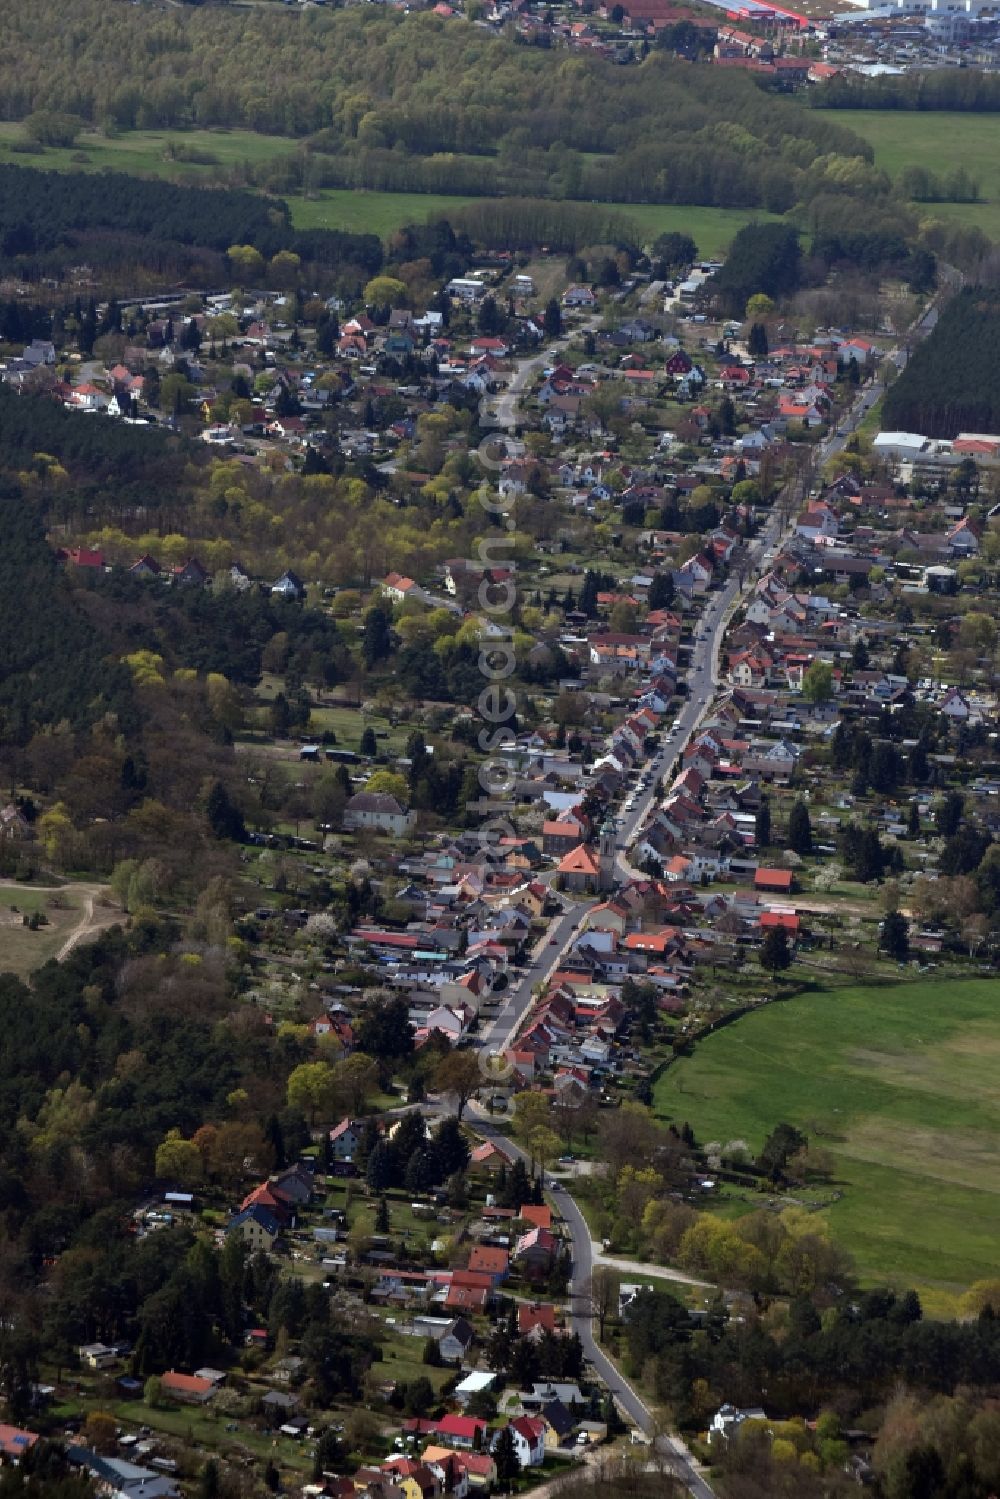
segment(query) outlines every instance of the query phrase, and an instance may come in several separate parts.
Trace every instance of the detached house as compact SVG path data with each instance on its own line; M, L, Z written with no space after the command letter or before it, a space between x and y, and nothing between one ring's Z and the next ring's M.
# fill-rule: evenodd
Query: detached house
M814 542L836 537L840 528L835 512L824 502L819 501L810 504L799 516L796 522L796 534Z
M488 1424L484 1419L449 1414L437 1423L435 1434L439 1440L447 1442L458 1448L472 1449L482 1444L488 1432Z
M405 837L416 824L416 813L405 810L393 795L384 792L378 793L362 791L350 798L346 805L343 820L344 829L349 831L364 830L384 832L396 837Z
M254 1205L233 1216L227 1226L226 1235L237 1234L243 1239L251 1253L261 1251L270 1252L280 1232L280 1226L276 1217L262 1206Z
M539 1417L522 1416L508 1422L508 1427L513 1438L518 1460L522 1469L537 1467L544 1463L546 1422ZM500 1438L500 1430L494 1437L493 1445L494 1451Z

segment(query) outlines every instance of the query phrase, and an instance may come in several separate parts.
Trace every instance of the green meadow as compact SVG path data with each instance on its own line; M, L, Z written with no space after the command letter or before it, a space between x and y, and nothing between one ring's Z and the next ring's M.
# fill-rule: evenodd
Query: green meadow
M28 152L16 149L26 139L22 123L4 122L0 124L0 161L50 170L73 171L114 170L141 176L160 176L193 181L218 175L219 171L246 162L259 163L293 152L298 144L293 138L263 135L247 130L138 131L109 137L100 132L83 132L73 147L46 147ZM172 146L181 152L206 158L201 163L176 160L169 154Z
M322 227L376 233L385 238L405 223L423 222L429 217L440 217L479 200L471 197L428 194L346 190L324 190L311 197L288 197L295 225L302 228ZM640 240L652 239L665 232L678 231L689 233L695 240L702 255L712 257L725 251L736 232L753 218L765 220L776 216L747 210L675 205L615 203L604 205L630 217L635 222Z
M700 1043L692 1056L676 1063L659 1078L655 1098L656 1110L666 1118L690 1122L700 1142L742 1139L755 1151L778 1121L792 1122L835 1159L834 1182L844 1195L825 1210L832 1232L853 1254L863 1279L918 1286L930 1305L944 1309L969 1282L996 1275L1000 1223L1000 981L927 981L821 990L755 1011Z
M828 118L851 129L874 146L876 164L895 178L907 166L921 166L941 176L961 166L979 181L983 202L966 204L921 203L918 209L929 217L947 218L978 227L993 238L1000 238L1000 114L943 111L831 110Z

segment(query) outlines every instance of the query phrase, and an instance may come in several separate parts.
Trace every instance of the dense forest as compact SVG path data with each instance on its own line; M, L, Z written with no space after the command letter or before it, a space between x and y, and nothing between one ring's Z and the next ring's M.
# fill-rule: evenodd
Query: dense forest
M863 140L793 101L763 92L750 78L677 61L654 49L638 68L622 69L600 59L513 44L474 27L365 7L334 13L178 8L167 13L81 0L68 16L65 0L40 0L40 5L12 17L0 71L0 98L8 119L55 112L110 130L242 127L300 138L308 147L252 172L258 184L277 191L310 190L326 185L588 199L756 205L779 212L831 182L842 182L846 163L871 172L871 149ZM130 57L127 78L117 64L122 53Z
M886 392L883 425L891 429L919 432L931 437L954 438L961 431L993 432L1000 428L1000 296L993 290L970 286L953 298L929 338L917 346L900 378Z
M26 740L34 728L63 721L81 729L94 723L105 714L111 714L119 725L134 728L136 720L131 678L125 665L107 658L107 650L98 634L88 629L46 540L40 519L17 487L5 483L0 490L0 502L4 543L0 556L0 637L3 641L3 660L0 669L0 730L4 738Z
M15 262L22 274L34 279L64 264L67 255L85 255L103 266L124 256L126 261L161 264L179 247L216 252L205 271L219 279L223 273L221 256L233 244L251 244L267 258L284 249L315 265L330 268L353 264L362 278L380 270L383 250L377 236L320 229L298 232L293 229L287 204L252 192L171 184L110 172L99 175L58 173L17 165L0 165L0 262Z

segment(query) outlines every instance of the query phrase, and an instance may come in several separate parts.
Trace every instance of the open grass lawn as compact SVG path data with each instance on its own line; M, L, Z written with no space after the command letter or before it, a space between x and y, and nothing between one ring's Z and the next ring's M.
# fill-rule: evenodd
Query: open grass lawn
M0 124L0 161L52 170L74 171L111 169L137 175L192 179L210 177L222 168L246 161L258 163L294 151L298 143L292 138L262 135L246 130L145 131L129 132L116 137L106 137L102 132L83 132L73 148L48 148L30 154L10 149L25 138L22 123L4 122ZM166 153L171 142L184 151L215 157L202 163L172 160Z
M976 1279L995 1275L1000 1211L1000 982L937 979L883 986L820 990L753 1013L699 1044L693 1056L667 1070L657 1084L655 1102L661 1116L691 1123L700 1141L744 1139L756 1150L774 1124L787 1119L834 1155L843 1198L826 1213L835 1236L852 1252L865 1279L919 1286L931 1304L946 1308L949 1296Z
M87 891L70 883L63 885L57 890L3 882L0 886L0 971L11 972L24 979L55 956L80 920L87 897ZM22 917L37 911L45 913L47 924L33 931L23 925Z
M385 238L405 223L422 223L429 217L440 217L478 200L471 197L342 189L324 190L312 198L289 197L295 227L307 228L320 227L376 233ZM725 250L736 231L752 218L769 219L775 216L746 210L690 206L617 203L608 205L633 219L643 240L673 230L692 234L702 255L714 256Z
M956 112L848 110L829 112L832 120L853 130L874 146L877 165L895 177L908 165L922 166L939 175L961 166L979 181L983 202L972 204L920 204L920 211L930 217L950 218L979 228L992 237L1000 237L1000 114L979 114Z
M454 1367L427 1365L423 1363L423 1352L425 1340L396 1333L387 1325L385 1333L378 1336L382 1351L382 1359L372 1365L372 1371L376 1379L383 1381L393 1380L403 1383L412 1383L422 1377L428 1378L436 1392L456 1373Z

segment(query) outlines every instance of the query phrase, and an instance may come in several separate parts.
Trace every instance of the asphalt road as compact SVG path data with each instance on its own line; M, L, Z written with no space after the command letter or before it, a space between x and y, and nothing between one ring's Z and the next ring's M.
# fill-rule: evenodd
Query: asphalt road
M619 819L617 866L625 879L633 873L625 855L660 791L660 782L670 771L715 696L722 642L731 609L740 593L767 570L784 536L792 529L802 493L789 492L790 505L776 504L760 534L748 545L745 585L735 576L708 597L696 629L687 676L687 698L649 767L652 781L630 812ZM581 1339L585 1355L615 1397L624 1414L654 1442L656 1452L696 1499L715 1499L714 1491L695 1466L682 1441L658 1430L648 1406L596 1343L588 1288L593 1266L592 1238L583 1213L562 1183L552 1183L571 1242L573 1270L570 1286L570 1323ZM554 918L519 982L513 986L501 1012L483 1034L482 1048L498 1052L511 1044L531 1004L534 989L555 970L595 901L564 901L564 910ZM514 426L518 398L537 370L556 360L562 338L555 346L523 362L494 408L499 426ZM818 464L844 450L851 434L883 393L883 383L875 382L861 390L851 412L817 449ZM478 1133L523 1156L523 1152L504 1134L503 1125L476 1111L473 1124ZM929 332L937 318L933 307L911 331L918 338ZM898 364L899 349L889 356Z
M659 1430L651 1412L641 1397L602 1350L594 1337L590 1298L588 1292L592 1266L592 1240L586 1220L571 1195L558 1183L551 1183L570 1239L573 1267L569 1291L569 1325L580 1337L585 1357L614 1396L622 1413L640 1431L653 1440L657 1452L674 1475L696 1499L715 1499L714 1491L696 1468L683 1442ZM477 1110L465 1118L476 1133L503 1146L507 1152L528 1162L528 1157L504 1132L503 1126Z

